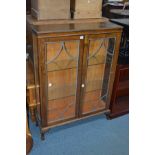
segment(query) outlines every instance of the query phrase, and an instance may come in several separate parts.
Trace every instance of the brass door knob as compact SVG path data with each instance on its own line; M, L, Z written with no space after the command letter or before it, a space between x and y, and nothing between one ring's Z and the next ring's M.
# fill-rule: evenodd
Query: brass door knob
M52 87L52 85L54 84L50 83L49 82L48 87Z
M86 86L83 84L80 86L83 88Z

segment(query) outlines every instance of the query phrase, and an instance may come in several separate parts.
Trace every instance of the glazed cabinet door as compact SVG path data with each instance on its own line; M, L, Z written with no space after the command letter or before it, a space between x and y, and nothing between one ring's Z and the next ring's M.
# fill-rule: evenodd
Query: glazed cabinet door
M41 52L43 52L40 59L45 59L41 62L43 65L43 70L42 68L41 73L42 89L41 87L42 93L42 113L43 123L45 123L45 126L63 122L64 121L68 120L73 119L78 116L78 110L80 87L80 83L81 83L80 79L82 59L83 49L83 36L70 36L70 37L48 38L44 39L41 44L42 48Z
M111 93L111 88L113 83L114 77L115 66L117 61L117 57L119 46L119 36L117 39L117 35L111 34L102 34L98 35L91 35L85 36L85 46L83 60L83 65L82 82L81 87L82 91L80 105L80 110L81 115L87 115L99 112L108 109L109 100Z

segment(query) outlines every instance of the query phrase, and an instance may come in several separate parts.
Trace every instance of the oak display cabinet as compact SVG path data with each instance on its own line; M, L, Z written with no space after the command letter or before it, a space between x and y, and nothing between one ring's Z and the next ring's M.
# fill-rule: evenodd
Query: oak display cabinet
M44 134L49 128L61 125L78 120L97 114L109 112L109 106L117 61L119 49L122 27L109 22L98 22L94 23L79 23L51 25L37 25L33 27L33 46L34 66L35 78L37 106L36 113L37 121L39 125L41 133L41 138L44 139Z

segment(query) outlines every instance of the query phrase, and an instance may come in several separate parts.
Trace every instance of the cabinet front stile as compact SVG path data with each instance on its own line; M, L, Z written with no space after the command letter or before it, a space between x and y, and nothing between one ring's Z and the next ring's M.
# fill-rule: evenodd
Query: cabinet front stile
M47 125L47 104L46 106L47 102L47 91L46 87L47 83L47 79L46 76L47 78L46 67L45 63L46 61L46 55L44 43L44 39L38 39L38 51L39 67L39 74L40 88L39 86L40 90L40 101L41 117L41 125L42 127L46 127Z

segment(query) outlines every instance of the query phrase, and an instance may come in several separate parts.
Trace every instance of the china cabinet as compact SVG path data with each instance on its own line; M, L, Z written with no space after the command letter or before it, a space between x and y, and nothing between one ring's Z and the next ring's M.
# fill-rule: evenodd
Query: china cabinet
M78 120L101 113L108 113L113 84L118 56L122 27L109 22L98 22L94 23L75 23L44 25L37 25L32 28L33 34L33 53L36 94L37 105L36 116L41 133L41 138L44 139L44 134L49 128Z

